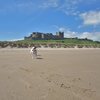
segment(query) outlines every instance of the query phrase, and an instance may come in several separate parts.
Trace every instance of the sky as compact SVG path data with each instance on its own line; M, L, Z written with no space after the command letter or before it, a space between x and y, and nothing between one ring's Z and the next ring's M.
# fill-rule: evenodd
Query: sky
M76 37L81 38L86 38L91 39L95 41L100 41L100 0L0 0L0 41L11 40L17 40L24 39L25 36L29 36L32 32L42 32L47 33L49 32L54 34L59 31L63 31L65 33L64 36L68 38L72 38Z

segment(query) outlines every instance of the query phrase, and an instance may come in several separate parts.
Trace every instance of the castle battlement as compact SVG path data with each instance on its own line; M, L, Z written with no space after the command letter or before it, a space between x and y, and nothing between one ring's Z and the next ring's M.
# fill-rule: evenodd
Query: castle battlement
M24 38L24 39L35 40L41 40L44 39L42 40L48 39L46 40L53 39L64 39L64 32L56 32L56 35L51 34L53 33L49 33L35 32L31 32L33 33L29 35L31 36L25 37Z

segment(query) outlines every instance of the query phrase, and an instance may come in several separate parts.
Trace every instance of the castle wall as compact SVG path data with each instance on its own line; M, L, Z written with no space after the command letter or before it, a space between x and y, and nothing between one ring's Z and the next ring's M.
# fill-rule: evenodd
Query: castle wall
M64 39L64 32L56 32L56 35L54 35L51 33L42 33L38 32L34 32L28 37L23 38L26 39L33 39L31 40L38 39L36 40L41 39Z

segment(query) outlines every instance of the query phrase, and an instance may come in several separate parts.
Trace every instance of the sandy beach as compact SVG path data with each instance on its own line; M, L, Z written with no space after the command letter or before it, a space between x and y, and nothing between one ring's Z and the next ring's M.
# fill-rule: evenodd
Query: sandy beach
M59 49L38 49L38 55L37 59L32 59L29 50L31 49L9 49L5 48L7 49L0 49L0 100L100 100L100 49L63 49L65 48Z

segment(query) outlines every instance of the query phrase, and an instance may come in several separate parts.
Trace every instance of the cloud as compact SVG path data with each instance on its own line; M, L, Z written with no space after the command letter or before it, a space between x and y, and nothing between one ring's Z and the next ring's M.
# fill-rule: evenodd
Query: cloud
M90 4L90 5L97 2L97 0L88 0L84 2L84 0L35 0L37 1L33 0L15 0L17 1L13 0L15 1L10 1L6 3L1 4L3 3L0 1L0 12L4 11L8 12L10 11L11 13L11 11L15 12L16 10L19 11L27 12L25 11L30 12L34 12L38 11L37 12L45 9L46 10L50 8L54 8L55 10L60 11L66 14L67 15L75 15L75 16L79 14L80 12L80 11L79 7L81 6L85 6L86 4Z
M47 1L43 0L38 0L36 1L32 0L28 0L22 1L24 0L20 1L22 0L17 0L15 1L11 1L7 3L2 3L1 1L0 7L1 5L0 10L0 12L8 12L6 13L11 12L16 12L14 11L29 13L27 12L32 12L30 13L41 11L45 9L53 8L57 8L59 4L59 0L45 0ZM4 6L1 6L2 5Z
M86 38L96 41L100 41L100 32L91 33L89 32L82 32L84 33L80 34L79 38Z
M1 6L0 11L1 12L6 12L6 13L18 11L18 12L23 11L27 12L26 11L34 10L35 8L35 10L37 9L33 6L35 6L33 2L29 1L29 2L27 1L23 2L19 1L14 1L16 2L9 2L2 5L4 6ZM33 8L34 8L34 9L33 10Z
M76 38L74 37L82 38L86 38L96 41L100 41L100 32L83 32L79 33L79 32L72 31L68 28L63 27L59 27L59 31L63 31L65 35L66 38Z
M91 12L87 12L80 14L81 19L83 20L83 24L86 25L95 25L100 24L100 11L89 11Z
M98 10L100 10L100 7L97 4L99 4L100 2L99 0L88 0L84 2L84 0L63 0L64 1L60 3L58 8L60 11L64 12L66 15L75 15L76 16L76 15L79 15L81 12L83 12L84 10L88 10L89 11L89 9L87 9L88 6L90 8L91 7L92 10L94 10L94 8ZM94 6L94 5L97 5L97 6ZM61 1L61 0L58 0ZM94 6L94 7L93 6Z
M58 9L65 13L67 15L75 15L79 14L79 11L77 10L78 6L83 0L64 0L64 1L60 6Z
M0 7L1 5L0 10L0 11L4 12L2 11L8 12L12 12L17 10L18 11L27 11L31 12L29 11L33 12L34 11L46 9L46 10L50 8L55 8L56 10L60 10L60 11L65 13L67 15L71 14L75 15L79 12L77 10L76 12L77 4L82 0L38 0L36 1L32 0L28 0L22 1L24 0L20 1L22 0L15 0L17 1L12 1L5 3L1 4L3 3L1 1ZM4 6L1 6L2 4Z
M17 39L12 39L7 41L15 41L24 40L24 38L19 38Z
M40 2L38 6L43 9L54 8L57 10L58 10L66 14L67 15L75 15L73 16L79 15L82 10L85 10L83 9L87 7L85 6L90 6L92 10L93 6L92 8L93 4L97 4L98 3L99 5L100 1L98 0L88 0L84 2L84 0L42 0L42 2ZM100 9L100 8L98 5L96 9Z
M41 8L51 8L54 7L52 8L58 7L59 3L58 4L59 0L47 0L43 2L42 1L41 5L38 6Z
M66 31L65 33L65 37L69 38L73 38L78 37L77 34L79 33L71 31Z

